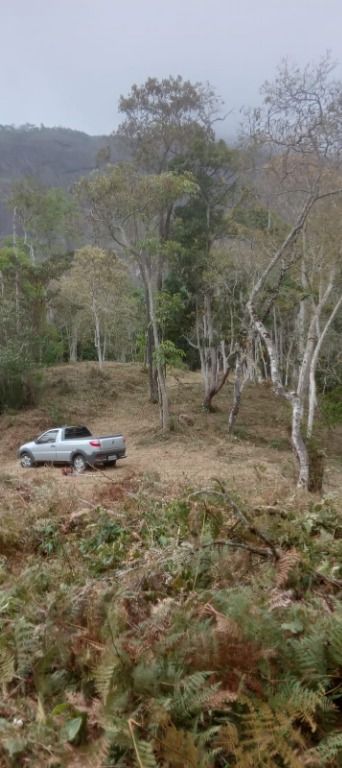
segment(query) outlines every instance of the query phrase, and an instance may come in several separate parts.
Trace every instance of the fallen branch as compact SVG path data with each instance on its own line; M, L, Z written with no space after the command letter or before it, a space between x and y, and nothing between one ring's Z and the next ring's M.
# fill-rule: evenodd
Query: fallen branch
M265 545L270 549L275 560L279 560L279 555L273 542L256 526L250 521L244 512L240 509L236 503L227 493L221 481L215 478L212 478L217 482L221 489L220 491L211 488L207 488L191 493L188 497L188 499L203 495L215 496L220 498L227 503L234 513L239 519L248 529L253 534L262 540Z
M211 542L203 544L198 546L195 551L206 548L214 546L229 546L238 548L246 550L254 554L258 555L262 557L274 557L272 550L268 549L262 549L255 547L239 542L233 540L225 539L220 540L215 540Z

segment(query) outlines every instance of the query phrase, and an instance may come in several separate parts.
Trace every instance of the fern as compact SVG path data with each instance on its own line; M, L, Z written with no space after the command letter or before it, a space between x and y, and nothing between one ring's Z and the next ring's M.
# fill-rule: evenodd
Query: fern
M317 724L314 716L317 710L325 710L329 706L322 690L315 691L303 687L299 681L295 680L291 680L283 684L279 693L274 697L270 701L272 708L278 711L286 711L293 721L300 720L305 721L310 728L312 732L316 732Z
M111 654L107 657L105 657L95 671L95 682L97 690L101 697L105 706L109 697L109 696L112 691L115 676L119 663L118 657Z
M19 675L26 675L32 668L35 651L37 651L39 647L37 635L35 635L35 627L23 617L16 622L14 634L16 650L16 661L17 671Z
M162 741L161 747L163 760L169 768L200 768L200 754L195 742L193 734L182 729L177 729L174 724L170 724L165 730Z
M158 768L158 767L152 746L150 742L146 741L138 740L136 744L137 751L139 755L141 763L141 768Z
M176 717L181 720L190 716L200 711L204 702L209 698L211 694L217 691L218 685L209 687L206 685L208 677L213 673L208 672L196 672L183 678L180 683L176 686L172 703L172 711Z
M332 623L330 630L328 634L329 646L329 654L331 658L336 665L342 667L342 617L337 616Z
M223 754L234 757L239 768L277 768L280 759L287 768L302 768L303 762L298 756L298 749L305 746L305 742L299 731L292 724L292 718L285 712L275 711L265 702L255 702L243 696L241 702L245 711L239 714L238 718L240 727L231 722L223 727L218 739L218 745L222 747Z
M318 757L321 765L325 765L336 757L342 757L342 733L335 733L325 738L315 750L312 750L312 754Z
M293 659L294 664L297 671L303 681L310 681L311 685L315 681L322 683L327 679L327 666L326 651L324 643L324 637L314 633L310 636L298 641L292 641Z
M6 649L0 650L0 685L4 687L11 682L14 677L15 673L14 662L14 658L12 654L7 651Z
M276 585L278 589L285 586L288 580L290 573L301 560L301 556L299 552L295 549L291 549L285 552L282 552L277 562L277 574Z

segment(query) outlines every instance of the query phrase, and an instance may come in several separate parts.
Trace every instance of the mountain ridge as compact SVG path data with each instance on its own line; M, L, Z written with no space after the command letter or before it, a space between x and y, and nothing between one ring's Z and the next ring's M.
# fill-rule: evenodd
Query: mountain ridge
M22 126L0 125L0 239L11 233L12 226L10 213L5 205L14 182L26 177L34 177L44 185L69 189L82 175L86 175L106 162L117 163L126 159L128 155L124 140L114 135L93 136L81 131L63 127L35 126L29 124Z

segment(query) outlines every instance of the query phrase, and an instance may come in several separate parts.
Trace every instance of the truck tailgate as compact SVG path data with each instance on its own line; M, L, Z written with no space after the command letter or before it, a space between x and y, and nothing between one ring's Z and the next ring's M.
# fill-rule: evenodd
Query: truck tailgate
M101 443L101 451L110 452L115 453L116 449L121 451L125 448L125 444L123 436L120 435L116 436L102 436L98 437Z

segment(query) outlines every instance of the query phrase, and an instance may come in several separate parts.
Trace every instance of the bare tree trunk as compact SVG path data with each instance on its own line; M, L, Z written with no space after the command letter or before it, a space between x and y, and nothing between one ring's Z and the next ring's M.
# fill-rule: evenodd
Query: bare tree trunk
M16 326L16 331L18 335L20 331L20 289L19 266L18 254L17 241L17 233L16 229L17 217L17 209L18 208L14 207L13 212L13 218L12 225L13 223L12 239L13 247L15 258L15 304Z
M77 362L77 351L78 337L77 328L72 328L69 337L69 361L72 362Z
M309 455L301 433L301 429L303 413L303 405L299 396L291 393L290 400L292 408L292 421L291 440L293 449L299 464L299 474L297 484L300 487L307 490L309 485Z
M157 322L155 314L153 291L150 275L147 275L147 282L149 305L149 311L150 319L153 335L155 358L155 363L157 375L158 388L160 412L161 425L163 432L167 432L170 427L170 418L168 396L167 392L164 365L160 355L160 345Z
M100 321L97 310L96 303L95 299L93 298L92 308L93 312L94 324L94 343L98 359L100 369L103 363L103 355L101 337L101 332Z
M297 321L298 331L298 349L300 362L304 358L305 343L306 309L306 299L305 294L308 289L308 281L306 271L306 237L305 226L303 229L302 235L303 255L301 261L301 283L304 296L300 302Z
M307 373L307 367L311 361L310 353L312 341L310 331L308 335L307 343L300 371L297 392L289 392L282 383L275 346L270 334L262 321L257 314L254 303L256 297L263 287L270 273L283 257L289 247L293 245L304 226L309 213L318 196L313 195L308 198L299 215L296 222L253 288L247 303L247 307L253 328L264 341L269 357L271 378L275 392L289 401L292 409L292 423L291 440L293 449L299 465L298 487L308 489L309 479L309 459L308 452L301 434L301 426L303 411L303 398L305 390L305 384Z
M298 461L299 466L298 487L307 489L309 480L309 459L307 450L301 434L301 426L303 411L303 407L301 394L287 391L281 380L276 352L273 341L269 332L265 327L261 320L257 317L252 301L249 299L248 307L253 325L264 341L268 354L270 363L271 377L275 392L289 401L292 409L292 420L291 439L293 450Z
M149 303L149 292L145 274L145 272L140 264L140 272L144 286L147 321L147 336L146 359L148 371L149 393L149 398L152 403L158 403L159 398L158 395L158 384L154 359L154 334L150 318Z
M228 423L228 434L232 433L240 410L241 398L242 392L247 380L246 371L246 359L242 357L240 350L236 355L235 375L233 404L229 414Z
M206 295L204 299L203 311L201 313L198 307L196 309L196 329L197 345L194 345L198 350L200 358L201 371L204 388L203 408L209 412L213 410L212 401L215 396L220 392L228 378L231 368L229 362L231 355L227 358L225 351L225 344L223 340L216 344L212 317L210 296ZM220 366L219 353L222 358L222 371L220 371Z

